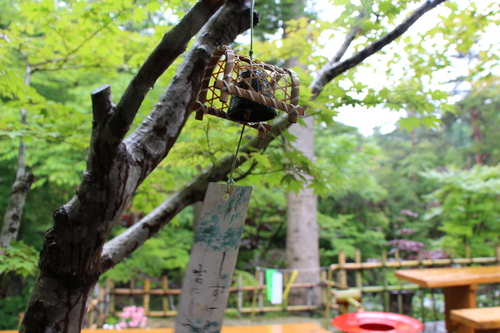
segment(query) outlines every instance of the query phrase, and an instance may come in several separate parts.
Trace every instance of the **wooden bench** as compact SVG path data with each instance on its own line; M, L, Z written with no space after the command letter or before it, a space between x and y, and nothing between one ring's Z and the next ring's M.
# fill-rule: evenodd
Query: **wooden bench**
M490 308L475 308L451 310L450 317L453 323L457 325L456 333L500 333L500 307L492 307Z

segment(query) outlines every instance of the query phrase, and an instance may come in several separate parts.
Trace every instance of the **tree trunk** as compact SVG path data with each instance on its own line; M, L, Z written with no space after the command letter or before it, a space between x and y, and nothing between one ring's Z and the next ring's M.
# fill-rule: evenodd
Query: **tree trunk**
M12 187L7 208L4 217L2 230L0 236L0 249L9 246L11 240L16 240L21 221L21 217L25 202L27 196L34 178L32 174L26 170L26 144L21 137L19 145L18 164L17 166L16 179ZM31 68L28 62L26 63L25 70L25 78L24 82L26 86L30 86L31 78ZM21 123L26 124L27 112L26 108L21 108ZM0 298L1 296L1 284L0 286Z
M18 159L18 167L14 184L13 184L6 211L3 220L3 225L0 237L0 249L9 246L10 242L17 238L18 232L20 226L22 214L26 198L28 194L34 178L32 174L26 171L25 164L25 158L26 144L21 141L20 143Z
M0 235L0 249L9 246L12 240L16 240L20 226L23 209L34 178L33 174L26 169L26 143L20 138L16 178L12 187L5 214L4 215L2 229ZM31 79L31 67L26 63L25 70L26 74L25 79L25 84L29 87ZM0 274L0 298L3 298L4 292L4 288L3 284L4 278L4 274ZM27 109L23 108L21 110L21 123L26 124Z
M305 188L297 194L293 193L288 193L287 197L288 201L287 218L287 260L289 269L297 269L299 273L295 282L316 283L320 281L319 264L319 249L317 215L317 198L314 194L312 188ZM300 126L299 124L293 125L289 128L290 133L297 137L297 141L293 143L294 147L299 150L312 161L314 158L313 145L314 147L313 121L313 117L309 116L302 119L306 122L306 127ZM313 289L311 293L309 288L297 288L291 290L288 300L289 304L307 304L317 305L321 303L319 287ZM304 187L308 187L306 183Z

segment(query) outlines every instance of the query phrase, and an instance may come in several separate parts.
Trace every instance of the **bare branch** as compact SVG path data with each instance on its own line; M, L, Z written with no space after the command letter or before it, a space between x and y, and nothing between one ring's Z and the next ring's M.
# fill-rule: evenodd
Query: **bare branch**
M335 63L329 62L319 71L318 75L309 87L311 89L312 99L315 99L320 93L326 84L339 75L356 66L370 56L377 52L403 34L423 15L446 0L427 0L424 4L412 13L406 20L391 31L373 43L344 61Z
M334 65L343 57L348 48L359 32L360 30L360 26L358 25L354 25L346 36L344 42L332 59L331 59L327 65L333 66ZM363 9L358 16L356 20L356 21L360 21L365 15L365 11Z

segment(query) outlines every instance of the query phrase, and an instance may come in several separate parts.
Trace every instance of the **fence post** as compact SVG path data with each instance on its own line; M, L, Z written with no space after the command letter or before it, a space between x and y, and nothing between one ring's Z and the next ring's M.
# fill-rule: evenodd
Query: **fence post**
M163 294L162 297L162 307L164 314L164 316L167 316L167 311L169 311L169 302L168 297L166 293L169 288L168 283L168 277L166 276L162 276L162 282L161 282Z
M360 289L361 291L362 287L362 267L361 269L362 262L362 258L360 249L356 249L355 252L355 261L358 266L355 272L356 282L356 288Z
M339 251L338 257L339 267L339 271L337 275L338 282L339 286L339 288L343 289L347 289L348 288L347 279L347 273L345 269L346 258L345 257L345 252L343 251ZM340 313L347 313L348 311L349 304L347 303L345 304L340 304Z
M346 260L344 251L339 251L338 257L339 267L338 278L339 288L343 289L347 289L348 288L347 281L347 273L345 269L345 266Z
M143 302L144 312L146 316L149 315L150 301L150 281L149 279L145 279L144 281L143 294Z
M115 315L116 311L115 306L115 285L114 280L108 280L109 286L110 296L109 313L113 315Z
M254 279L254 285L256 285L256 287L253 291L252 300L252 309L251 316L252 322L255 318L255 311L257 299L258 294L260 293L259 278L259 268L257 267L255 272Z
M286 289L286 287L288 284L290 277L291 276L289 272L284 272L283 275L283 285ZM282 300L281 307L282 305L282 310L286 312L288 307L288 297L284 298Z
M332 302L332 291L331 291L333 284L333 270L331 266L331 264L328 268L327 275L327 283L326 287L327 293L326 292L327 302L327 312L328 318L330 317Z
M243 284L242 277L243 279L242 274L238 274L238 293L237 291L238 299L237 306L238 310L238 314L240 317L242 313L243 301L243 297L242 286Z
M134 293L135 283L135 279L133 276L130 281L130 287L129 305L132 306L135 304L134 299Z
M389 297L388 290L387 269L387 264L386 266L387 260L387 251L383 251L382 254L382 265L383 285L383 307L384 311L388 311L389 309Z
M426 323L425 322L425 312L424 299L425 295L424 290L422 287L419 287L421 302L421 314L422 322ZM418 254L418 261L419 263L418 267L420 268L424 268L423 263L423 259L421 251L419 251Z
M258 284L259 288L258 292L258 303L260 311L262 311L263 305L263 297L262 293L263 289L260 288L260 287L264 285L264 273L263 271L259 271L258 280Z
M398 290L397 301L398 314L403 314L403 301L401 293L401 284L400 279L397 279ZM399 249L396 249L395 256L395 258L399 265L401 265L401 261Z

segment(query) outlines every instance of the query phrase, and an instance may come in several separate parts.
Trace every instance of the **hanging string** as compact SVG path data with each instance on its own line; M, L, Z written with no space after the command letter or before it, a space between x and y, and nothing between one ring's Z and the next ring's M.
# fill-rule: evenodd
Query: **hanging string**
M238 153L241 145L242 140L245 127L245 124L243 124L239 140L237 147L232 163L231 172L230 170L230 175L227 182L229 186L230 185L236 184L233 178L233 173L235 169L237 158Z
M253 25L254 27L253 20L254 4L254 0L251 0L250 20L250 45L249 56L251 60L253 56Z
M235 184L235 182L233 178L233 173L235 169L238 154L241 144L245 128L245 124L243 124L239 140L235 154L232 163L232 165L229 177L227 183L228 184L227 188L229 192L229 185L231 185ZM250 45L249 54L250 60L252 60L253 54L253 28L254 24L253 20L254 4L254 0L251 0L250 13Z

